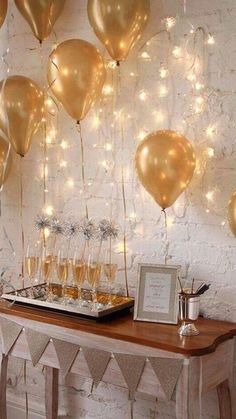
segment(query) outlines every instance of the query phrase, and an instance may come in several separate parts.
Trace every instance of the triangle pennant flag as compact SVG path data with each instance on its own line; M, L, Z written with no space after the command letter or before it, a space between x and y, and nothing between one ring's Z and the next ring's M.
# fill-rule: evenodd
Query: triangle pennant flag
M116 360L118 364L127 385L130 393L130 396L131 400L134 399L134 395L139 383L145 365L146 359L146 357L132 355L124 354L114 354Z
M7 355L14 345L23 328L23 326L4 318L1 318L0 321L1 332L4 352Z
M49 336L46 335L42 333L31 329L25 328L25 332L28 345L31 358L32 362L34 366L37 364L44 352L50 340Z
M91 375L95 385L96 387L102 379L107 367L111 357L111 353L101 350L88 348L86 347L82 347L83 353L85 358Z
M179 377L182 369L183 361L182 359L159 358L154 358L150 357L149 360L154 371L166 396L167 400L171 400L173 394Z
M63 376L67 375L75 359L80 348L79 346L62 340L54 339L53 337L53 343L58 359L59 364L60 366L60 370Z

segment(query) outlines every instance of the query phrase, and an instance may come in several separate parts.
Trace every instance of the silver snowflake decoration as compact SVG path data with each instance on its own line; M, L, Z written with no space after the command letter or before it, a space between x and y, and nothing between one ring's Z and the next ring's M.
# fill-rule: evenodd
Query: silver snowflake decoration
M106 219L102 219L99 223L98 228L99 236L100 240L104 241L108 239L109 238L113 238L113 239L117 238L119 231L119 229L117 225L115 225L114 221L113 221Z
M62 221L56 218L53 218L50 223L50 232L55 235L60 235L64 234L65 230L65 229L64 225Z
M41 231L45 229L46 228L50 228L51 222L49 218L44 216L37 216L36 220L35 221L35 226L38 231Z
M66 221L64 227L64 232L65 236L72 237L77 235L80 227L78 223L74 222Z
M83 236L85 240L90 240L95 238L97 233L97 228L93 220L89 218L84 218L81 222L79 229Z

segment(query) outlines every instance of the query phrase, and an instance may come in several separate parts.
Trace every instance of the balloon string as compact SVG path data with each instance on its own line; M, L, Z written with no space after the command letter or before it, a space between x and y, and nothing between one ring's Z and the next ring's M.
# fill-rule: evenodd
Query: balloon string
M85 177L85 169L84 150L84 145L80 121L77 122L77 127L79 134L80 138L81 152L81 171L83 187L83 191L85 203L85 208L86 218L88 218L88 209L87 198L85 192L86 188Z
M127 208L126 199L125 186L124 165L123 159L122 157L121 174L122 193L123 209L124 216L123 237L123 250L124 264L125 280L126 292L126 296L129 297L128 277L127 260L127 245L126 230ZM123 117L121 114L121 138L122 154L124 154L124 130ZM117 85L118 94L120 94L121 88L121 74L120 65L117 65L118 73L118 87Z
M134 400L131 400L130 403L130 419L134 419L134 414L133 410L134 404Z
M21 227L21 238L22 252L21 269L22 287L23 289L24 287L24 249L25 245L24 234L23 213L23 157L21 157L20 164L20 209Z
M167 264L168 258L168 228L167 217L166 210L164 209L162 209L162 211L164 215L164 220L165 236L165 240L166 244L165 251L165 265Z

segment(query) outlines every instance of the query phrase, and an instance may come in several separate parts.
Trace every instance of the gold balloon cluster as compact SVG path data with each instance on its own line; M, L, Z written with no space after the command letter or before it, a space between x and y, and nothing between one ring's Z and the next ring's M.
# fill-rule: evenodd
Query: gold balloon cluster
M99 51L89 42L79 39L72 39L61 43L54 50L50 56L48 66L48 78L49 86L54 95L71 117L79 123L87 114L101 94L106 76L105 64ZM26 155L29 150L33 137L36 133L44 116L44 93L34 81L27 77L14 75L0 82L0 128L6 136L15 152L22 157ZM88 14L90 22L96 34L106 47L112 58L118 62L125 59L141 35L147 24L150 12L150 0L120 0L116 3L112 0L88 0ZM63 10L66 0L14 0L18 10L30 26L35 37L41 42L48 38L53 29L55 23ZM8 154L6 150L7 142L0 136L0 173L3 183L7 176L10 160L6 161ZM0 27L3 23L7 12L7 0L0 0Z

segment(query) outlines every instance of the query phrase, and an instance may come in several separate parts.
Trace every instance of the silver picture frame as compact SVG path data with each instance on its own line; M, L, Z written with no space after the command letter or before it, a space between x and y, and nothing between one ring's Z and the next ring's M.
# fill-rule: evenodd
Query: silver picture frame
M181 267L178 265L166 265L142 263L138 265L138 281L136 293L134 312L134 320L139 321L173 324L178 324L178 279Z

